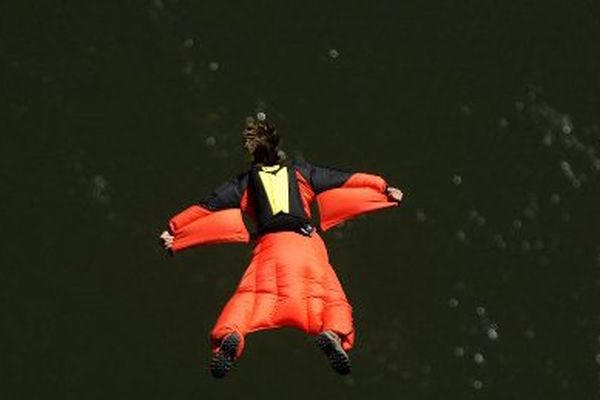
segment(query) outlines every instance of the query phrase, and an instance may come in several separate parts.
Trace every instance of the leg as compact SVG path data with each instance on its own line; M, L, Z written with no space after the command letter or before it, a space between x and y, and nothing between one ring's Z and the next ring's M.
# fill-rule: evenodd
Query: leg
M327 357L333 369L337 372L344 375L350 373L351 368L349 356L346 351L352 348L354 341L354 331L352 317L352 309L347 300L340 283L332 268L330 266L325 283L325 303L322 312L322 322L323 320L322 332L317 336L316 340L317 344Z
M344 350L348 351L354 346L355 333L352 320L352 313L350 305L347 302L343 303L326 305L323 311L323 327L322 331L331 331L336 333L341 338L341 345Z
M330 266L325 283L325 300L322 315L323 324L322 331L331 331L336 333L340 338L343 349L347 351L353 347L355 335L353 324L352 309L348 301L341 285L333 269Z
M321 238L316 234L312 236L312 254L314 258L311 262L315 269L311 277L318 284L313 293L314 299L318 299L318 301L313 300L310 304L312 310L317 310L318 318L315 318L310 325L310 331L313 333L320 333L328 331L335 332L341 339L342 346L344 350L350 350L354 342L354 331L352 315L352 308L349 303L339 280L332 266L330 265L327 250Z
M231 298L224 308L215 325L210 334L211 346L213 353L219 350L222 341L228 334L236 333L239 337L239 344L236 350L235 358L239 358L243 352L245 344L244 338L247 333L247 326L246 322L251 311L254 301L254 293L247 292L242 294L238 292Z
M222 378L228 373L236 359L240 357L243 351L245 342L244 338L246 334L246 314L251 306L252 302L251 293L236 293L229 301L223 310L217 322L210 335L212 351L212 357L210 365L210 371L215 378Z

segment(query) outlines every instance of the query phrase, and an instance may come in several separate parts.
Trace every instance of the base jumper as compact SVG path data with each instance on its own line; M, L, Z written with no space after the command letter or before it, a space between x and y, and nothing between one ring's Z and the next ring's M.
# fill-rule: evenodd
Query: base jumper
M244 146L252 158L250 169L225 183L197 204L191 206L173 217L160 237L165 248L172 254L194 246L218 243L255 241L251 260L235 292L225 306L210 334L212 348L211 373L218 378L225 376L235 360L242 356L246 335L256 331L281 327L294 327L316 337L316 342L326 355L333 369L340 374L350 373L350 362L347 352L352 348L355 335L352 318L352 309L329 261L326 248L311 221L311 203L316 200L320 216L320 229L324 231L360 214L398 205L403 195L399 189L390 186L379 176L363 173L352 173L313 165L303 161L288 161L279 147L279 134L260 112L257 119L249 119L242 137ZM251 236L244 222L242 212L250 217L256 225L256 232Z

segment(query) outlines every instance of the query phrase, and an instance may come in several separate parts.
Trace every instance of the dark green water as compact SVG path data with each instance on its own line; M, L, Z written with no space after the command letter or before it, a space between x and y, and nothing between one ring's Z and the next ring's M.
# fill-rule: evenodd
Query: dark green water
M406 398L437 399L592 399L600 395L600 172L598 10L593 2L457 2L441 5L419 2L203 2L186 0L29 2L5 1L0 6L0 189L2 205L0 390L3 399L322 399ZM208 373L208 332L244 270L250 250L242 245L201 248L168 259L156 242L169 217L247 166L238 141L245 116L262 109L279 128L288 154L322 164L382 174L407 193L403 207L360 219L326 235L332 261L355 308L357 338L351 378L335 376L308 336L288 329L250 335L245 356L226 380L214 381Z

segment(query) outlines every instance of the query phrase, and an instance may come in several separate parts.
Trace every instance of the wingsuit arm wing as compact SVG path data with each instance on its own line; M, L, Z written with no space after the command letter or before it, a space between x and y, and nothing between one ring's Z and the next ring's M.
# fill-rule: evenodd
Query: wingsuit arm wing
M358 172L352 173L330 168L306 164L303 168L315 193L321 219L321 229L325 231L347 220L362 214L385 208L397 206L398 202L390 200L386 192L388 185L384 178L376 175Z
M250 238L242 217L242 209L247 199L246 187L247 179L243 174L222 185L199 203L189 207L171 218L169 222L169 231L174 237L171 249L174 253L190 247L217 243L248 242Z

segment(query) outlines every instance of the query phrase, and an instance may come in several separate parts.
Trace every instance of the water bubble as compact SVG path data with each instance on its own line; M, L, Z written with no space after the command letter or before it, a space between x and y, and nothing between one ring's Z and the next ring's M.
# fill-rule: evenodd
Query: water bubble
M502 117L501 117L498 122L499 127L503 129L509 126L509 122L506 118Z
M474 380L472 383L473 388L477 390L481 390L483 386L483 382L479 380Z
M537 215L537 211L535 207L529 206L523 211L523 215L528 219L531 220L535 219Z
M568 162L564 160L560 162L560 166L565 176L574 187L577 188L581 187L581 183L580 181L575 174L569 162Z
M216 143L216 138L214 136L210 136L206 138L205 142L207 146L211 146L211 147L215 145Z
M531 328L527 328L524 333L526 337L530 339L534 339L536 335L534 330Z
M493 236L497 246L501 248L505 248L507 247L507 243L502 236L503 235L497 234Z
M524 110L525 106L524 102L520 101L516 101L518 102L515 102L515 107L516 111L521 112Z
M470 116L472 114L472 110L469 106L465 104L461 104L460 106L460 110L462 114L466 116Z
M465 349L462 347L456 347L454 352L455 356L459 357L463 357L465 354Z
M451 308L456 308L459 304L459 300L455 298L451 298L448 303Z
M187 75L191 74L193 71L194 64L191 62L187 62L183 68L182 67L182 72Z
M460 185L462 182L462 177L459 175L454 175L452 179L452 182L456 185Z
M560 195L555 193L551 197L551 202L554 204L559 204L561 202L561 198Z
M487 335L489 339L494 341L498 339L499 337L498 333L496 329L492 327L489 327L487 331Z
M457 239L461 241L465 241L466 239L466 233L464 231L460 230L456 232L456 235Z
M218 62L214 61L213 61L209 63L208 67L210 71L214 72L218 70L219 70L220 66Z
M338 50L334 49L330 49L328 52L329 57L333 59L334 59L338 58L340 54L339 54Z
M481 317L485 315L486 313L486 309L482 306L478 306L476 309L476 311L477 315Z
M99 174L93 176L91 182L91 190L92 198L97 202L102 204L106 204L110 202L110 197L108 193L109 188L109 184L106 178L103 175Z
M598 353L597 355L596 353L595 359L596 363L600 365L600 353Z
M485 358L484 358L483 354L479 353L475 353L473 358L475 363L479 365L481 365L485 362Z
M523 225L522 221L519 219L515 219L513 222L513 227L516 229L521 229Z
M483 226L486 222L486 218L480 215L480 216L477 217L476 221L478 225Z
M187 48L192 48L194 45L194 39L192 38L186 38L184 42L184 46Z
M545 146L551 146L553 142L553 137L551 133L549 131L544 137L543 142Z

